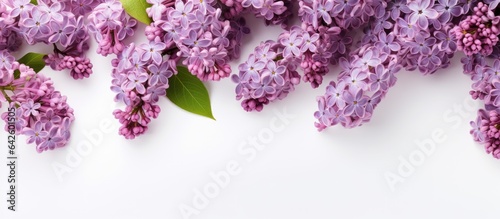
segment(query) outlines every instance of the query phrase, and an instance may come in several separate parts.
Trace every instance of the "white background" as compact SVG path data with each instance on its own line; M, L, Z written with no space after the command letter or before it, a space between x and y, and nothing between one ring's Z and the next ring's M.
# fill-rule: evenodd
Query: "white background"
M319 89L312 89L309 84L301 84L285 100L268 105L262 113L246 113L235 99L234 85L229 79L207 83L211 97L215 121L184 112L165 98L160 104L162 111L158 119L153 121L147 134L131 141L117 135L119 122L112 117L113 109L124 106L114 104L110 89L111 57L103 58L95 53L95 43L88 54L95 65L93 75L88 79L77 81L70 78L68 72L55 72L46 67L42 72L53 78L56 88L68 97L68 102L75 110L76 120L72 127L72 140L65 148L38 154L33 145L27 145L23 136L18 141L18 180L17 213L7 212L7 166L7 134L0 131L0 164L0 218L78 218L183 218L179 206L193 206L196 192L213 183L210 173L223 171L228 163L239 163L239 173L231 177L228 185L206 200L209 204L189 218L203 219L332 218L498 218L500 190L500 162L484 152L483 147L473 141L469 133L469 121L474 120L479 104L461 114L453 109L455 105L463 107L465 99L469 101L470 79L462 73L459 57L454 58L452 67L426 77L416 72L400 72L397 84L379 106L371 122L361 127L349 130L337 126L320 133L315 130L313 113L317 109L316 96L323 94L328 81L335 79L340 69L334 69ZM296 115L281 132L276 132L268 144L250 162L238 149L250 137L260 135L276 118L275 110ZM446 139L436 145L435 150L393 187L386 181L386 173L398 174L398 167L412 155L421 153L416 141L431 138L433 133L440 130ZM232 62L233 69L248 56L261 40L276 39L281 30L279 27L265 27L260 20L250 19L252 34L245 38L242 59ZM67 158L90 139L84 133L98 132L104 135L79 162L68 163ZM67 166L73 172L64 174L59 179L53 167L58 164ZM98 128L100 123L109 123L114 127L110 133ZM141 26L138 35L142 35Z

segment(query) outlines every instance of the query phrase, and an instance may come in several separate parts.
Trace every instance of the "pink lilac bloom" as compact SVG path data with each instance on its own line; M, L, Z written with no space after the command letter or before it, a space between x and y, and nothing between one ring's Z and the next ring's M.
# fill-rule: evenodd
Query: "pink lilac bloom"
M229 76L231 69L229 61L239 56L242 36L249 33L249 29L245 25L244 20L240 19L229 20L222 15L221 4L230 2L217 3L216 1L194 1L190 0L186 1L177 0L175 1L149 1L153 6L148 9L148 14L154 21L146 28L146 34L148 39L154 47L148 47L154 51L152 54L146 53L142 55L144 59L154 58L157 65L161 61L160 56L168 57L169 61L173 67L173 71L177 72L175 65L185 65L191 73L204 81L210 80L217 81ZM235 6L232 3L229 7Z
M97 52L99 54L106 56L110 54L118 54L124 49L123 39L127 36L133 35L133 29L137 23L130 20L135 20L126 14L119 0L105 0L104 2L96 6L88 16L89 23L89 30L94 36L99 46Z
M11 78L2 85L2 89L8 89L8 92L3 94L4 98L8 100L10 107L16 108L16 122L15 126L17 132L28 136L27 143L36 145L36 151L41 152L65 146L69 140L69 135L64 133L69 133L70 125L74 119L73 110L66 102L67 98L54 89L52 81L41 74L37 74L30 68L22 64L14 63L12 69L20 72L19 78ZM6 123L5 130L8 131L7 119L8 121L8 113L4 112L1 116ZM62 121L68 123L63 126Z
M233 82L237 83L236 94L237 100L242 100L241 105L247 111L261 111L263 107L273 101L285 98L289 92L293 91L295 86L299 81L299 76L295 66L288 64L292 58L276 60L276 58L283 55L278 51L283 51L284 46L279 43L269 41L261 43L254 51L254 54L251 54L249 60L245 63L241 64L239 68L239 73L232 76Z
M498 35L500 31L500 17L495 15L494 12L489 9L488 5L480 2L473 9L473 14L469 15L453 28L453 31L457 39L458 50L463 51L466 55L470 55L478 53L485 55L489 55L493 52L493 48L498 42Z
M155 48L157 44L143 44L138 47L132 44L124 48L124 52L118 54L117 58L113 59L113 64L112 83L111 90L116 93L115 101L120 102L126 105L125 110L119 109L115 110L113 114L119 121L122 125L119 130L119 134L124 136L127 139L132 139L144 133L148 129L148 125L152 119L157 118L160 112L160 108L158 102L161 96L165 96L168 86L168 79L172 76L174 71L169 63L170 60L162 58L159 61L154 59L154 55L147 56L143 55L151 52L151 48Z
M52 80L41 73L35 73L31 67L18 63L13 55L24 42L30 45L40 43L47 44L53 48L53 52L44 56L45 64L58 71L68 69L72 78L79 79L89 77L92 72L92 65L89 59L84 54L89 48L89 36L87 26L82 13L75 13L75 1L65 2L42 0L38 0L36 6L28 0L8 0L0 2L0 86L3 91L0 97L0 101L15 109L15 129L17 133L27 135L27 144L35 144L36 151L41 152L65 146L69 142L71 125L74 120L73 109L67 104L67 98L55 89ZM101 0L85 0L78 3L86 2L90 10ZM7 122L7 113L3 113L1 117Z
M11 14L16 16L9 19L1 20L0 25L2 34L0 34L0 49L6 49L10 51L14 51L18 49L21 43L24 41L31 45L38 43L50 44L54 49L52 54L48 54L45 58L46 64L56 70L60 71L66 69L70 70L70 75L76 79L87 78L92 72L92 65L89 59L84 54L89 48L88 42L89 38L86 25L81 16L73 14L72 10L72 6L53 1L46 1L40 0L37 5L18 0L13 0L6 3L9 4L0 3L0 8L4 8L15 11L14 7L18 7L24 11L17 15L17 13ZM77 60L77 64L72 64L74 61L66 62L66 60Z
M436 19L439 17L439 13L433 8L434 4L434 1L428 0L421 0L417 1L412 1L408 3L408 8L412 11L409 15L409 20L410 24L415 24L419 26L420 28L425 29L427 28L429 23L428 19Z

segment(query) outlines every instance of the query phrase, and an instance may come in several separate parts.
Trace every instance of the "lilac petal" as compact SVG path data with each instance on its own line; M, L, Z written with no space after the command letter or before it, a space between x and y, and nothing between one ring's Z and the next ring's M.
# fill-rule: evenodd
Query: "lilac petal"
M439 15L439 14L436 10L432 9L427 9L423 11L423 14L427 16L430 19L436 19Z
M277 82L275 83L281 86L282 86L286 83L285 82L284 78L280 75L275 75L274 77L274 81Z
M355 108L355 112L357 116L361 118L364 117L365 114L365 110L362 108L364 107L358 106L356 107Z
M210 45L211 44L211 40L205 39L201 39L203 40L199 40L197 46L202 47L206 47Z
M427 18L423 17L425 16L420 16L418 19L417 25L422 28L425 29L428 27L428 22Z
M255 97L253 98L258 98L262 97L264 93L264 89L260 88L260 89L255 90L253 96Z
M353 105L349 105L344 109L344 114L347 116L353 115L352 114L354 111L354 107Z

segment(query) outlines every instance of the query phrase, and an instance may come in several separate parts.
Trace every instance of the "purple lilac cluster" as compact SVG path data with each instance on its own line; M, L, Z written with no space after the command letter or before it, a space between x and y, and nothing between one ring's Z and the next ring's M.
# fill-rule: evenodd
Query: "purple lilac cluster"
M87 33L87 28L83 21L83 17L79 14L75 14L79 7L75 4L67 4L56 1L39 0L37 5L31 4L29 0L7 0L0 3L0 14L2 14L0 21L0 49L6 49L10 51L16 51L24 40L31 45L37 43L52 44L54 48L54 53L45 57L45 62L55 70L69 69L72 77L78 79L89 77L92 72L92 65L84 53L89 48L88 43L89 36Z
M116 94L115 101L124 103L126 106L125 110L118 109L113 113L115 117L122 125L120 128L119 133L128 139L133 139L137 136L142 134L146 131L151 119L157 118L160 112L160 108L157 104L159 98L165 96L168 85L168 80L173 74L173 70L172 66L168 60L164 60L158 51L151 52L151 48L165 48L166 44L159 42L152 42L149 44L144 44L137 47L132 43L124 49L112 63L114 67L112 75L113 79L111 88Z
M15 128L16 132L26 135L28 144L34 143L38 152L55 149L66 145L70 137L70 127L74 119L73 110L66 102L67 98L54 89L52 80L40 74L36 74L30 67L18 63L6 50L0 52L0 89L2 93L0 97L1 102L8 102L10 107L15 108ZM1 116L6 123L8 119L7 112L4 112ZM4 130L8 130L7 123ZM18 75L13 74L18 71Z
M294 90L294 86L300 82L300 77L297 71L297 67L295 64L298 60L291 55L285 56L283 51L292 52L281 44L271 41L267 41L260 44L250 56L248 60L239 66L239 74L232 75L232 80L238 84L236 88L237 100L243 99L241 105L247 111L261 111L265 105L274 100L282 99L288 95L288 93ZM291 36L293 41L295 36Z
M459 47L467 56L461 59L464 69L464 73L470 77L473 83L470 94L474 100L481 100L484 104L484 108L478 111L477 119L471 122L472 129L470 132L473 136L474 140L484 145L487 153L492 154L495 158L500 159L500 122L499 118L500 108L500 51L498 48L498 21L500 17L494 13L499 1L479 1L473 8L469 15L460 21L455 28ZM487 61L489 57L493 60L491 62Z
M479 1L475 7L474 7L471 15L469 15L456 26L452 29L457 39L457 43L458 49L462 51L469 56L473 54L480 53L487 56L493 52L493 47L499 42L498 35L500 32L500 17L496 15L489 7L489 5Z
M326 95L318 97L318 111L314 114L318 121L314 124L320 130L339 124L348 128L356 127L370 121L374 109L396 81L395 74L404 68L409 71L418 70L425 75L435 73L438 69L448 67L452 58L458 47L455 38L452 20L461 18L469 5L453 0L446 0L434 1L426 0L412 1L398 0L388 2L387 8L377 7L374 11L374 15L363 29L364 35L358 43L361 47L353 52L349 59L341 61L342 72L338 75L338 81L327 86Z
M487 153L492 155L495 158L500 159L500 117L499 113L495 110L488 111L483 109L478 110L478 115L476 121L471 121L472 130L470 132L473 136L474 140L484 145Z
M305 44L309 40L307 35L314 36L319 36L319 40L314 42L318 49L306 51L302 56L302 62L301 66L304 72L303 81L311 83L312 88L317 88L323 81L323 76L329 72L329 64L337 65L342 57L347 57L350 52L350 48L353 42L353 38L354 34L352 30L359 28L366 24L374 14L375 9L384 9L387 5L385 1L377 0L348 1L326 0L299 0L300 9L298 13L301 18L302 22L301 28L305 31L307 31Z
M344 70L340 73L338 82L332 82L327 86L325 95L318 97L318 111L313 115L319 120L315 124L319 131L331 126L339 124L345 127L350 128L358 126L370 120L375 108L385 96L390 88L396 83L396 79L395 75L402 67L398 60L397 56L385 52L378 47L373 45L367 44L354 51L350 59L341 58L340 64Z
M124 48L123 40L134 34L134 29L137 24L137 20L129 16L124 10L119 0L106 0L94 7L88 17L89 23L88 27L93 34L98 44L97 53L106 56L110 54L119 54Z
M36 74L33 69L23 64L18 63L13 55L25 41L29 46L38 43L47 44L53 46L53 53L44 56L45 63L55 70L69 69L72 78L79 79L88 77L92 72L92 65L84 53L89 49L89 35L83 16L91 11L98 1L88 0L75 0L62 2L47 0L38 0L36 5L32 4L30 0L6 0L0 2L0 89L3 93L0 97L0 102L8 102L10 107L16 108L16 131L28 136L27 142L36 144L36 148L38 152L49 150L64 146L69 140L70 134L69 130L74 119L73 110L67 103L66 97L54 88L53 83L49 78L40 73ZM2 114L2 119L7 120L7 114Z
M232 46L238 46L227 37L231 29L230 22L221 20L221 10L215 8L211 5L212 1L183 1L179 0L171 7L164 7L164 12L157 20L155 15L157 11L151 10L149 11L154 21L146 31L148 38L151 42L161 42L166 46L162 49L163 55L168 56L172 63L182 62L183 65L187 66L191 73L204 81L213 80L217 81L228 76L231 71L228 61L235 56L227 50Z

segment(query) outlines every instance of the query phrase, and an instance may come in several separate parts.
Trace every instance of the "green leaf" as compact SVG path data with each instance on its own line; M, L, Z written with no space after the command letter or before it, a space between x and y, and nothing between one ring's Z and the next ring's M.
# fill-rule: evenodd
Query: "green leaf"
M147 15L146 9L152 6L152 5L146 2L146 0L120 0L125 10L130 16L147 25L148 25L152 22L151 18Z
M37 0L31 0L30 3L35 5L39 5L38 4Z
M190 73L187 68L182 66L177 66L178 74L172 76L169 80L169 87L167 90L167 96L174 104L187 111L196 114L210 118L215 120L214 116L213 116L208 92L204 84L195 76Z
M43 58L45 55L46 54L34 53L30 53L32 52L28 53L18 60L19 63L26 65L34 69L34 71L38 73L40 71L45 67L45 62Z
M14 79L19 79L20 77L20 71L16 69L14 72Z

